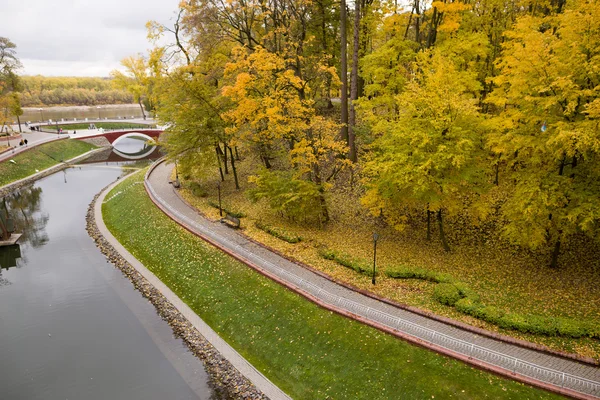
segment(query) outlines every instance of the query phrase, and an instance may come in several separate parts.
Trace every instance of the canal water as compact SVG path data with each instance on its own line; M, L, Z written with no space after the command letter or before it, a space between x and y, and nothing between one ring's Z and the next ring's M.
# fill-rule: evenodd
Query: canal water
M36 108L23 108L23 114L21 117L21 122L29 121L33 122L46 121L50 119L54 121L68 120L72 121L75 118L82 121L86 118L91 120L100 119L111 119L124 118L129 119L133 117L138 118L142 118L142 112L138 104L124 104L122 105L83 106L67 106Z
M88 205L96 193L122 175L122 167L88 164L57 173L19 190L6 198L7 207L20 230L24 233L19 246L0 248L0 398L4 400L125 399L212 399L216 396L210 387L202 363L191 354L180 340L173 337L171 329L156 313L152 305L139 294L117 269L107 262L85 230L85 217ZM4 205L0 202L0 210L4 212Z

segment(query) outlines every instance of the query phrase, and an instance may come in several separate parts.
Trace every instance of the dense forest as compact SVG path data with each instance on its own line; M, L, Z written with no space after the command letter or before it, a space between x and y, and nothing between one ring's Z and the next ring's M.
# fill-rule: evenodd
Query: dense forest
M360 203L374 215L402 230L416 217L425 219L428 239L435 225L444 248L448 250L446 218L460 215L476 228L491 222L508 242L539 251L549 250L548 264L557 266L562 244L574 234L597 238L600 219L600 135L598 124L600 113L600 5L594 1L534 0L428 1L414 0L406 10L395 1L360 0L348 5L328 0L276 0L236 1L194 0L183 3L174 27L149 22L151 39L170 34L174 45L154 48L147 57L129 58L129 80L155 104L159 119L172 124L167 146L170 156L179 159L184 170L199 172L211 164L220 175L229 167L239 188L236 163L240 154L258 161L246 190L255 200L264 199L282 214L324 224L329 220L331 208L344 206L330 203L328 194L342 186L361 187Z
M43 106L78 105L128 104L133 102L133 96L122 89L117 89L111 79L107 78L77 77L55 77L33 76L23 76L21 79L21 89L20 94L22 106L28 107Z

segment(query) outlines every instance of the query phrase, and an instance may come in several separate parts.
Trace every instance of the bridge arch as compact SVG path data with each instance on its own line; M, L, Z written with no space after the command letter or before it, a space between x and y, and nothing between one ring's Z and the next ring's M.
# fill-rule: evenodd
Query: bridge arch
M140 137L145 139L147 141L153 140L156 138L141 132L136 132L132 131L122 135L115 138L112 142L113 147L114 147L122 140L128 138Z
M119 130L103 132L98 134L88 135L82 136L78 136L77 139L83 140L98 137L105 137L109 142L112 146L120 137L131 135L132 136L141 136L148 137L148 139L157 139L164 131L160 129L137 129L135 130L127 130L119 131Z
M143 149L135 153L127 153L120 151L116 148L113 147L113 152L117 155L121 157L126 160L132 160L132 161L146 158L156 151L156 150L158 146L150 146L148 147Z

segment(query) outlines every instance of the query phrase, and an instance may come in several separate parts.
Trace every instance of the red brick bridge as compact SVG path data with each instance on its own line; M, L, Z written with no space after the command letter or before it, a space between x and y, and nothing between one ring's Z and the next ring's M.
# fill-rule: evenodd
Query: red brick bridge
M160 129L137 129L135 130L120 130L108 131L94 135L85 136L77 137L77 139L88 139L98 137L105 137L110 143L112 146L119 138L126 136L139 136L146 137L149 139L157 139L164 131Z

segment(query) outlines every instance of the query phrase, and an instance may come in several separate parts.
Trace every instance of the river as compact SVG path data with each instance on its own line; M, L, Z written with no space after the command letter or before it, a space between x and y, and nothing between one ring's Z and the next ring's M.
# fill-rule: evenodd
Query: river
M7 206L23 234L19 247L0 247L0 396L3 400L126 399L210 399L217 398L210 386L202 363L190 353L181 340L174 338L170 326L156 314L153 306L142 297L119 271L107 262L85 230L85 217L88 205L96 193L122 174L121 167L104 163L100 165L89 164L56 173L16 192L7 197Z
M32 107L23 108L23 114L20 119L22 123L28 121L32 122L47 121L50 119L54 121L61 121L62 119L71 121L75 118L80 121L84 121L87 118L91 120L104 119L113 119L124 118L131 119L132 117L141 118L142 114L140 107L136 104L123 104L120 105L84 106L65 106L38 108Z

